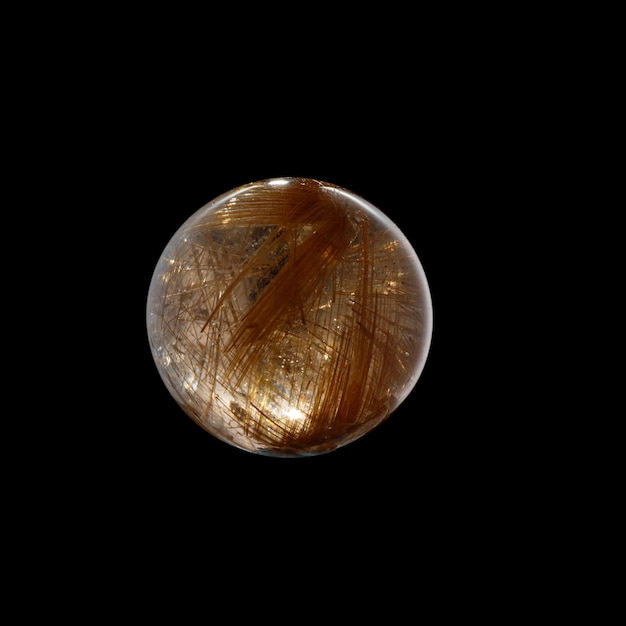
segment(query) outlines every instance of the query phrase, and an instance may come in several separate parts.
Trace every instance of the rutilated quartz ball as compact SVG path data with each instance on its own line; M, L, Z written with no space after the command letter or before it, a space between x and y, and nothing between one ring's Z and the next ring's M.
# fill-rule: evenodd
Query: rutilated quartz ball
M279 457L298 457L325 454L352 442L382 423L406 398L416 384L426 362L432 334L432 303L426 277L416 252L398 227L379 209L343 187L307 178L274 178L246 184L217 197L189 217L173 235L156 264L147 296L147 331L151 352L164 384L183 411L201 427L223 442L250 453Z

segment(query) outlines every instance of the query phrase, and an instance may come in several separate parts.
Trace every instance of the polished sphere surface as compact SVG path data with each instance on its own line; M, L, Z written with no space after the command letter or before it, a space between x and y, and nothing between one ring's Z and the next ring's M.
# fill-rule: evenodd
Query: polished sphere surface
M407 238L382 211L351 191L330 183L307 178L274 178L242 185L215 198L195 212L177 229L159 257L148 289L146 313L148 342L159 374L178 405L197 424L223 442L248 452L278 457L312 456L331 452L363 436L385 420L403 402L415 386L426 363L432 335L432 307L430 291L421 262Z

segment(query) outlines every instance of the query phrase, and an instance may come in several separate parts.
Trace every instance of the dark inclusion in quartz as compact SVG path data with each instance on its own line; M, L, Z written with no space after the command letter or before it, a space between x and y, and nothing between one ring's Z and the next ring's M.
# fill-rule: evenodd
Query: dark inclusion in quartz
M387 418L413 389L424 367L431 340L432 306L426 277L414 249L396 225L378 209L351 192L331 184L304 178L276 178L248 184L221 195L201 208L183 224L168 243L157 264L149 288L147 306L147 331L156 366L167 388L185 413L213 436L244 451L274 456L295 457L328 453L363 436Z

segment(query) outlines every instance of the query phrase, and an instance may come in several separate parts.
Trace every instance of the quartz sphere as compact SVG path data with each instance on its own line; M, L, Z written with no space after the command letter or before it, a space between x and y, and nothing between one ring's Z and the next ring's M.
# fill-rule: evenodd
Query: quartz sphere
M246 184L220 195L190 216L167 243L157 263L147 293L147 333L151 352L162 380L181 409L201 427L223 442L250 453L280 457L300 457L327 453L356 440L384 421L406 398L416 384L426 362L432 335L432 305L429 287L419 258L407 238L383 212L358 195L333 184L307 178L274 178Z

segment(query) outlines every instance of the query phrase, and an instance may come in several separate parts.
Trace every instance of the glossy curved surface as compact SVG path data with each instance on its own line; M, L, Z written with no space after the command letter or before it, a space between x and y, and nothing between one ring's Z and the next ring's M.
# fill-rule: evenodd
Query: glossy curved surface
M182 225L167 244L155 268L147 298L147 331L152 354L164 383L183 411L209 433L227 443L248 452L285 457L309 456L330 452L359 438L385 420L413 389L424 367L431 340L432 312L430 293L422 265L407 238L380 210L348 190L325 182L302 178L279 178L250 183L222 195L202 207Z

